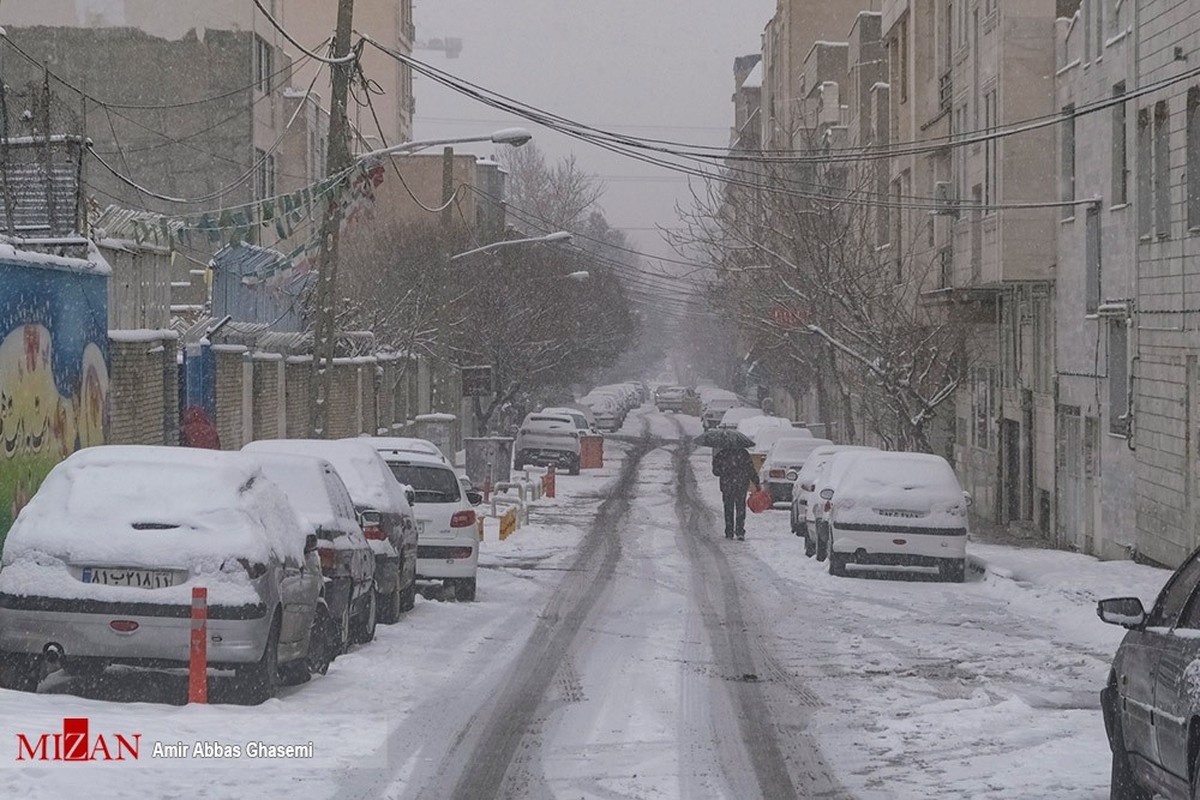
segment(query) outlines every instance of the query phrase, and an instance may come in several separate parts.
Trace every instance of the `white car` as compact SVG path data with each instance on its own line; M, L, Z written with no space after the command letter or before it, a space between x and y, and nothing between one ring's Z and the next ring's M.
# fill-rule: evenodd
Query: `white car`
M567 407L548 407L539 412L541 414L566 416L572 419L581 436L592 434L593 430L592 426L584 412L578 409Z
M47 670L60 667L81 675L100 673L110 664L175 668L188 666L193 588L207 589L207 655L209 667L236 670L238 693L251 703L273 697L281 680L292 683L309 679L311 647L319 647L324 636L314 636L317 608L325 609L315 534L307 534L283 490L266 478L257 462L243 454L161 446L101 446L82 449L54 467L8 533L0 563L0 685L32 692Z
M745 419L762 416L761 409L750 407L734 407L726 411L721 417L717 427L723 429L737 429L739 423Z
M773 503L791 503L794 483L804 465L812 452L822 446L833 444L830 440L811 437L792 436L775 440L766 454L760 476L761 485L771 493Z
M708 430L717 427L725 413L731 409L737 407L739 400L734 396L717 395L712 397L703 405L701 417L704 430Z
M355 437L367 441L378 451L382 454L387 453L405 454L414 453L441 458L447 464L451 463L436 445L429 440L409 437Z
M829 513L833 507L830 497L841 479L857 459L863 455L864 450L846 450L835 453L833 457L821 466L814 478L814 488L810 490L805 529L806 543L806 554L813 554L818 561L825 561L828 555L829 535L827 526Z
M472 601L476 598L479 543L476 525L476 514L471 501L480 499L464 491L454 470L441 459L432 455L419 453L398 454L385 451L382 455L397 480L411 487L415 496L414 506L418 527L417 575L420 580L439 580L453 589L457 600Z
M839 452L870 451L878 451L875 447L863 446L825 444L812 451L795 479L792 494L790 521L791 529L795 535L805 537L805 554L811 558L815 552L815 531L811 536L809 523L813 518L813 513L808 504L814 501L817 482L823 482L828 474L827 466Z
M807 429L794 427L791 420L783 417L764 415L759 411L756 416L744 418L737 422L735 429L754 440L764 448L769 446L773 438L779 438L783 435L778 431L796 431L795 436L811 436ZM767 437L771 437L769 441Z
M518 471L531 464L544 466L552 464L567 471L572 475L578 475L580 468L580 433L573 418L562 414L535 413L527 415L522 423L513 445L514 455L513 469Z
M939 455L906 452L866 453L857 458L834 488L823 490L822 495L833 503L829 518L829 572L835 575L845 574L849 565L864 567L933 568L947 581L964 581L969 501L949 463Z

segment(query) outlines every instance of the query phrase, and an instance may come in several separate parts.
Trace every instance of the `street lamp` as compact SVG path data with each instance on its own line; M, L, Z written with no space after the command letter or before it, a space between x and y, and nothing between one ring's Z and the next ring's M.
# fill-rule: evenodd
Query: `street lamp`
M510 246L529 244L567 242L574 236L568 231L557 231L543 236L517 239L501 240L450 256L449 260L453 261L476 254Z
M482 142L488 142L519 147L529 142L533 136L527 129L514 127L498 130L488 135L442 139L421 140L401 143L387 147L367 152L357 157L359 161L397 154L414 152L431 147L444 146Z

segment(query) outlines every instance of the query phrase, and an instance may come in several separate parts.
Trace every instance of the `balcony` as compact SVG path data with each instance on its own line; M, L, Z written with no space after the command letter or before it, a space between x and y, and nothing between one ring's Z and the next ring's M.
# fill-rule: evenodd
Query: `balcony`
M953 96L953 84L951 71L947 70L939 77L938 88L939 110L943 112L950 112Z

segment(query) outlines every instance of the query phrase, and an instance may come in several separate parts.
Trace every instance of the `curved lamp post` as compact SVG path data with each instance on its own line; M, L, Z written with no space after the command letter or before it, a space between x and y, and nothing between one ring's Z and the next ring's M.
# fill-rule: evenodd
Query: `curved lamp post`
M453 261L480 253L511 246L529 244L569 242L573 236L569 231L558 231L542 236L498 241L488 244L450 256L448 260Z

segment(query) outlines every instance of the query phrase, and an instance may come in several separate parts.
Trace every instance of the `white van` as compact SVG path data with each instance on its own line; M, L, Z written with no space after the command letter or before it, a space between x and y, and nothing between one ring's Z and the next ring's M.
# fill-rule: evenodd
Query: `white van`
M834 487L823 489L820 495L832 504L828 525L830 574L844 575L850 565L875 568L925 568L937 570L944 580L959 582L964 581L969 499L948 462L938 455L903 452L861 453Z

